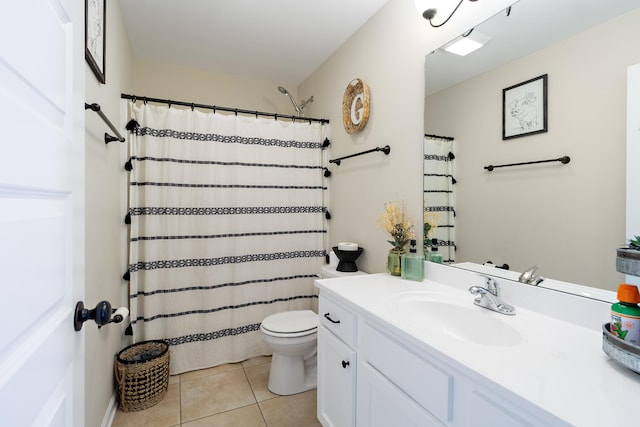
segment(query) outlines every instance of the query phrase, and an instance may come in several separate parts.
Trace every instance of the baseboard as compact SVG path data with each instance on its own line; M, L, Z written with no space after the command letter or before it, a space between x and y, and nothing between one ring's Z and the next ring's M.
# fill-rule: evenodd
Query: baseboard
M117 410L116 396L114 391L110 400L102 422L100 427L111 427L115 417Z

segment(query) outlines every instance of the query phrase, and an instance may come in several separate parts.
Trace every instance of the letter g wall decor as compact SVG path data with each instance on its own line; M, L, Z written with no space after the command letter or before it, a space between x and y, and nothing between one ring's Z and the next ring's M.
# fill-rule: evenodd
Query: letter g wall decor
M347 133L352 134L361 131L366 126L369 116L370 107L369 92L368 86L361 80L357 78L349 82L344 93L342 106L343 124Z

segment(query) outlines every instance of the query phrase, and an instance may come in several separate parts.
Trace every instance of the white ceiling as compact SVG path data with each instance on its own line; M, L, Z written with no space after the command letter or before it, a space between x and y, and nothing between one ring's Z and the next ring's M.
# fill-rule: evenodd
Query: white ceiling
M120 0L124 21L134 55L140 58L164 62L226 74L243 76L297 86L315 70L359 28L389 0Z

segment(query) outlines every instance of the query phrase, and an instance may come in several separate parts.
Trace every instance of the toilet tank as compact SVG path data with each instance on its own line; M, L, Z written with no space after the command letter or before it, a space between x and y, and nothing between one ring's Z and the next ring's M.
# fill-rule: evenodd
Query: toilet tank
M325 264L320 269L320 274L321 278L332 278L345 277L363 275L368 273L362 271L350 272L343 272L337 271L335 265Z

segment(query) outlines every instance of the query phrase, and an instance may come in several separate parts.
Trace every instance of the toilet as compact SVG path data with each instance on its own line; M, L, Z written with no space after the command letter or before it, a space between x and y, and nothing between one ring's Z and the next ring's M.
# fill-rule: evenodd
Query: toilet
M268 389L272 392L279 395L290 395L317 388L317 337L318 315L310 310L295 310L272 314L264 319L260 326L261 336L273 353L270 370L268 385ZM354 272L341 272L336 270L336 266L326 265L321 268L320 274L321 278L345 277L366 274L360 271Z

